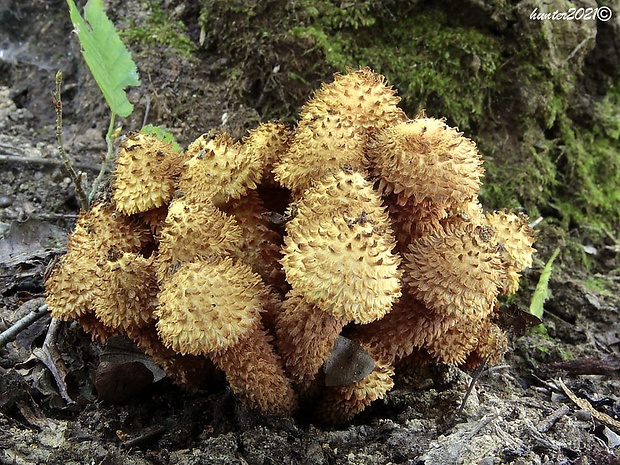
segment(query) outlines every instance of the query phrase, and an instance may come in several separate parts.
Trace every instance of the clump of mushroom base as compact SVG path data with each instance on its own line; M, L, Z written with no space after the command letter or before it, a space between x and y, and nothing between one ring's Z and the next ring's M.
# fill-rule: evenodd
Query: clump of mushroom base
M443 120L420 114L410 120L397 105L399 98L382 76L364 68L337 76L332 84L325 84L304 107L295 128L279 122L262 123L241 141L213 131L200 135L182 154L154 136L131 132L120 150L112 184L112 200L81 213L61 263L46 280L47 300L54 317L77 321L97 339L104 341L112 334L126 334L157 361L176 381L199 389L208 386L214 365L225 373L230 387L248 407L267 413L291 415L303 405L313 405L318 416L330 422L346 421L391 390L397 363L411 356L474 369L483 360L498 361L507 347L507 336L496 323L499 295L517 292L520 273L532 263L534 235L523 213L485 212L477 198L484 165L475 143ZM322 370L344 328L348 337L375 361L368 374L325 387Z

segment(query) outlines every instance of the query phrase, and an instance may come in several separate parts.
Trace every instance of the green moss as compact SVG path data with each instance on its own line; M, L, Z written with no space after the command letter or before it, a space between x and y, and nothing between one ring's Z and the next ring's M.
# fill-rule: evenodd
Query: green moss
M485 159L486 177L481 196L486 208L520 208L533 217L541 216L565 229L586 225L608 230L620 228L619 109L620 85L610 86L605 97L593 97L584 88L584 74L591 68L566 44L581 43L584 29L556 23L532 21L524 8L502 0L490 2L464 2L457 10L450 4L369 0L346 2L338 0L304 0L252 2L204 0L200 24L205 33L205 47L225 56L233 65L224 70L233 96L243 98L266 118L294 118L294 113L317 86L334 72L366 65L385 75L402 97L401 107L412 117L424 108L429 116L446 117L449 124L458 127L477 142ZM605 79L588 79L598 82L614 82L615 74L597 69ZM603 88L597 95L605 95Z
M131 43L140 43L147 46L160 45L172 48L181 55L187 58L191 57L198 48L186 34L186 25L181 21L175 21L170 19L170 14L161 7L157 1L149 1L145 3L149 6L151 13L147 18L145 24L139 26L134 19L131 19L129 27L119 32L121 37Z
M328 12L317 9L317 15L310 24L293 28L293 33L302 37L310 37L323 52L327 61L339 71L345 71L347 67L369 66L386 76L398 90L403 99L402 106L412 116L425 108L430 115L448 117L449 123L464 129L469 128L484 115L488 100L493 91L492 84L500 62L501 44L498 39L475 28L450 25L446 13L431 9L426 10L420 9L419 14L404 16L398 11L392 11L389 16L381 9L374 11L365 3L364 15L359 14L361 7L354 11L354 15L347 21L342 18L343 10L335 17Z
M612 289L614 288L613 283L605 279L595 277L591 277L586 280L582 282L588 289L596 293L607 296L614 297L615 295Z

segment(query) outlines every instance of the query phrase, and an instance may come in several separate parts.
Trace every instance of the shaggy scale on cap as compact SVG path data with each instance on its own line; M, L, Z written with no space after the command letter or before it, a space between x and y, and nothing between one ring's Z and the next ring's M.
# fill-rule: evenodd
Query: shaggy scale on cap
M525 215L512 213L503 210L485 214L487 222L495 232L497 242L500 244L500 252L502 259L507 265L507 276L502 286L502 293L509 295L514 293L518 290L519 286L520 273L532 265L532 256L535 250L532 246L535 241L535 237L533 229L529 226L527 217Z
M399 100L394 90L386 85L385 78L366 68L343 75L337 74L333 83L324 85L304 107L300 115L300 120L288 152L274 170L276 180L286 187L292 190L295 197L299 197L303 191L329 174L348 166L357 170L364 170L369 167L365 152L369 130L386 127L406 119L401 109L396 106Z
M177 265L202 259L208 259L229 256L237 251L243 236L242 230L234 219L218 209L209 202L198 203L189 201L185 198L180 198L171 203L159 237L159 248L156 263L158 280L163 283Z
M147 229L136 221L115 210L111 205L95 204L90 211L82 211L76 223L75 229L67 243L67 254L60 259L59 263L45 282L47 302L53 317L65 320L72 320L95 311L93 303L99 290L101 273L98 264L99 260L106 257L111 249L130 252L140 252L152 239Z
M409 246L409 253L404 254L405 280L413 295L419 299L432 311L450 317L467 317L474 321L478 321L490 315L506 271L499 254L499 248L493 240L493 231L487 227L476 226L464 221L459 223L449 224L445 229L413 241Z
M271 121L266 123L261 123L257 128L250 130L248 135L243 140L243 147L242 149L245 153L244 157L247 159L261 159L263 166L263 172L260 180L262 185L275 186L277 185L272 171L276 163L285 155L289 148L294 133L292 128L288 125L284 123L276 121Z
M158 289L152 257L146 258L133 253L126 252L100 262L100 271L99 288L94 300L95 316L106 325L115 328L121 328L125 329L130 326L140 327L148 325L153 319Z
M238 199L251 189L256 189L263 172L264 160L260 154L254 151L244 151L239 143L234 141L227 133L215 134L208 133L201 136L189 145L185 155L190 159L184 165L179 184L179 188L188 199L199 201L210 201L219 207L232 199Z
M268 290L260 278L246 265L234 262L230 258L214 263L199 261L182 265L166 282L162 283L159 295L159 307L155 314L158 318L157 326L160 336L166 345L181 354L206 354L213 351L235 345L241 337L260 326L260 314L270 296Z
M388 217L378 195L360 174L340 171L306 192L299 203L296 217L287 223L282 262L287 278L293 289L313 304L335 317L363 324L379 319L390 311L392 305L400 296L400 284L399 257L391 252L395 244Z
M281 236L269 227L269 223L264 214L265 210L264 204L256 191L249 191L247 195L237 200L232 200L221 209L231 217L235 219L240 229L242 236L237 244L236 250L232 251L238 258L250 266L269 284L280 290L286 290L284 273L279 262L281 257L280 246L282 240Z
M464 136L454 128L449 127L443 120L432 118L420 117L376 132L369 144L369 152L375 165L375 172L380 182L379 190L386 193L393 192L398 195L398 203L403 206L411 197L416 204L426 201L437 208L449 208L475 196L481 186L481 178L484 172L481 158L474 142Z
M277 347L282 355L285 367L292 380L302 391L306 391L311 385L324 362L328 357L334 346L334 342L347 322L346 320L330 317L317 307L309 303L301 296L293 292L288 295L283 304L283 308L277 317L275 326Z
M262 327L260 314L273 298L257 274L253 273L248 266L226 259L218 263L198 262L182 265L162 287L159 295L160 305L156 313L158 318L157 329L164 344L180 354L208 355L220 369L226 372L227 379L233 391L242 396L250 407L273 413L290 414L295 406L295 396L290 383L284 374L281 362L270 344L271 339Z
M127 136L120 149L118 155L112 184L114 201L118 210L129 215L146 211L163 206L172 199L176 183L181 167L183 155L174 150L171 143L165 143L152 134L145 134L138 132L131 132Z

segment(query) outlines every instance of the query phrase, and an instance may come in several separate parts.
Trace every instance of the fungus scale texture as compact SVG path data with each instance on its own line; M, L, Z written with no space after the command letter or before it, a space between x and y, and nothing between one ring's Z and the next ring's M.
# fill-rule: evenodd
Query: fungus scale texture
M365 151L369 130L386 127L406 119L401 109L396 106L400 99L392 88L387 86L384 78L366 67L346 75L336 74L333 83L324 85L304 107L300 115L299 123L288 152L274 170L276 179L283 185L293 191L293 196L298 197L307 188L320 181L328 175L345 167L363 170L368 167Z
M376 400L381 399L393 388L394 384L393 378L394 370L391 365L384 363L378 363L373 371L366 378L348 385L332 387L326 390L317 407L319 417L324 421L328 423L336 424L351 420L357 414L362 411L369 405Z
M227 380L232 390L241 396L250 408L254 408L266 413L285 415L291 415L297 406L296 395L289 380L285 375L280 357L275 353L271 344L272 338L261 328L256 328L253 332L241 337L234 347L223 348L209 355L217 367L225 371Z
M294 292L289 294L283 304L283 308L276 320L276 340L278 348L282 354L285 367L293 382L303 391L309 389L321 367L329 355L334 346L334 342L347 322L346 320L332 317L314 305L309 303L300 295Z
M238 199L251 189L255 189L260 181L263 169L263 158L257 151L244 151L239 143L235 141L227 134L223 133L215 134L208 133L201 136L189 145L185 155L188 159L184 166L179 183L179 188L189 200L210 201L219 206L224 204L232 199Z
M263 170L261 177L261 185L275 186L278 185L274 179L273 168L288 151L293 133L293 129L288 125L282 122L275 121L271 121L266 123L261 123L257 128L250 130L248 135L243 140L243 145L244 157L248 159L258 159L262 160Z
M258 276L245 264L235 263L229 258L215 263L209 262L196 262L184 264L162 285L159 295L159 306L156 312L158 332L164 343L178 353L200 355L235 345L243 336L260 326L260 313L270 298L269 291Z
M512 213L503 210L501 211L486 213L485 217L488 224L495 232L497 242L500 244L500 251L502 258L507 265L507 275L502 287L502 293L507 294L513 294L518 290L519 286L520 272L521 272L532 265L532 256L535 250L532 246L535 240L534 232L528 223L528 219L525 215Z
M391 252L395 244L388 217L378 195L360 173L341 171L306 192L298 204L298 214L288 223L282 262L287 278L293 289L314 305L336 317L362 324L371 322L385 315L400 295L400 284L399 257Z
M129 215L161 207L172 199L182 161L182 155L174 150L171 143L166 143L157 139L156 135L132 132L127 135L119 151L112 184L114 201L118 210Z
M197 202L182 198L174 201L170 205L159 236L159 247L156 262L158 281L165 281L176 265L201 260L223 258L235 253L242 241L243 234L241 229L234 219L214 206L209 202Z
M476 226L468 221L449 225L435 234L422 237L409 244L409 253L405 253L405 280L413 295L422 301L431 310L449 317L465 316L473 321L478 321L490 315L506 272L505 266L501 260L497 244L492 241L492 229Z
M93 312L94 308L93 304L99 291L101 274L98 263L111 249L130 252L138 252L151 241L151 237L146 228L136 221L115 210L109 205L95 204L92 209L81 213L76 223L76 227L67 244L67 254L63 256L46 281L46 299L53 317L65 320L71 320Z
M483 173L482 160L473 141L465 137L454 128L449 127L443 120L421 117L376 132L369 146L369 152L373 154L375 165L375 172L380 180L380 191L397 193L399 205L404 205L410 198L417 204L427 201L436 208L445 208L455 204L461 204L464 199L470 199L475 196L480 188Z
M281 240L280 235L270 228L265 216L265 207L260 197L256 191L250 191L247 195L237 200L232 200L221 208L230 218L234 218L240 229L241 237L233 253L241 260L247 264L263 278L265 282L279 289L286 289L284 273L279 263L281 257L280 250Z
M127 328L131 326L140 327L148 325L153 319L153 314L158 290L153 262L153 258L147 258L134 253L126 252L100 262L100 272L99 287L93 302L95 314L99 320L108 326L115 328Z

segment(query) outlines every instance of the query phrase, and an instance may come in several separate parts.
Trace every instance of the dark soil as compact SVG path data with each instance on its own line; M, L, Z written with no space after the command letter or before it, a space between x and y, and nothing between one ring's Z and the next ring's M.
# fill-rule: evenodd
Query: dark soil
M606 242L585 244L580 250L590 268L572 266L576 261L563 254L553 274L544 319L547 335L529 332L523 336L514 335L505 363L483 370L461 413L457 413L473 374L451 367L400 370L395 389L348 424L337 428L320 427L304 417L288 418L265 416L246 410L223 383L207 391L188 392L161 375L156 367L123 340L113 340L106 348L92 342L77 324L51 325L55 335L51 352L44 343L50 329L50 317L44 316L19 334L16 341L0 348L0 464L433 464L620 464L620 349L618 244L612 236ZM47 265L61 253L79 209L71 183L59 160L55 134L55 114L51 99L56 70L64 70L64 146L91 181L98 171L109 116L100 94L81 61L63 1L30 0L0 6L0 332L43 303L43 276ZM162 49L156 57L135 51L144 86L129 93L137 111L123 125L128 130L142 126L143 120L168 127L183 145L210 128L223 129L240 138L262 119L257 110L247 106L226 80L218 81L219 70L228 65L211 52L202 62ZM533 269L525 273L523 287L515 302L525 310L545 261L564 233L543 224L539 229L538 256ZM143 2L127 2L126 6L109 9L116 23L145 13ZM589 401L596 413L575 405L554 380L561 378L578 397ZM45 362L50 353L56 365L66 368L56 380ZM601 421L596 412L608 414L616 423ZM287 89L288 94L305 97L303 90Z

